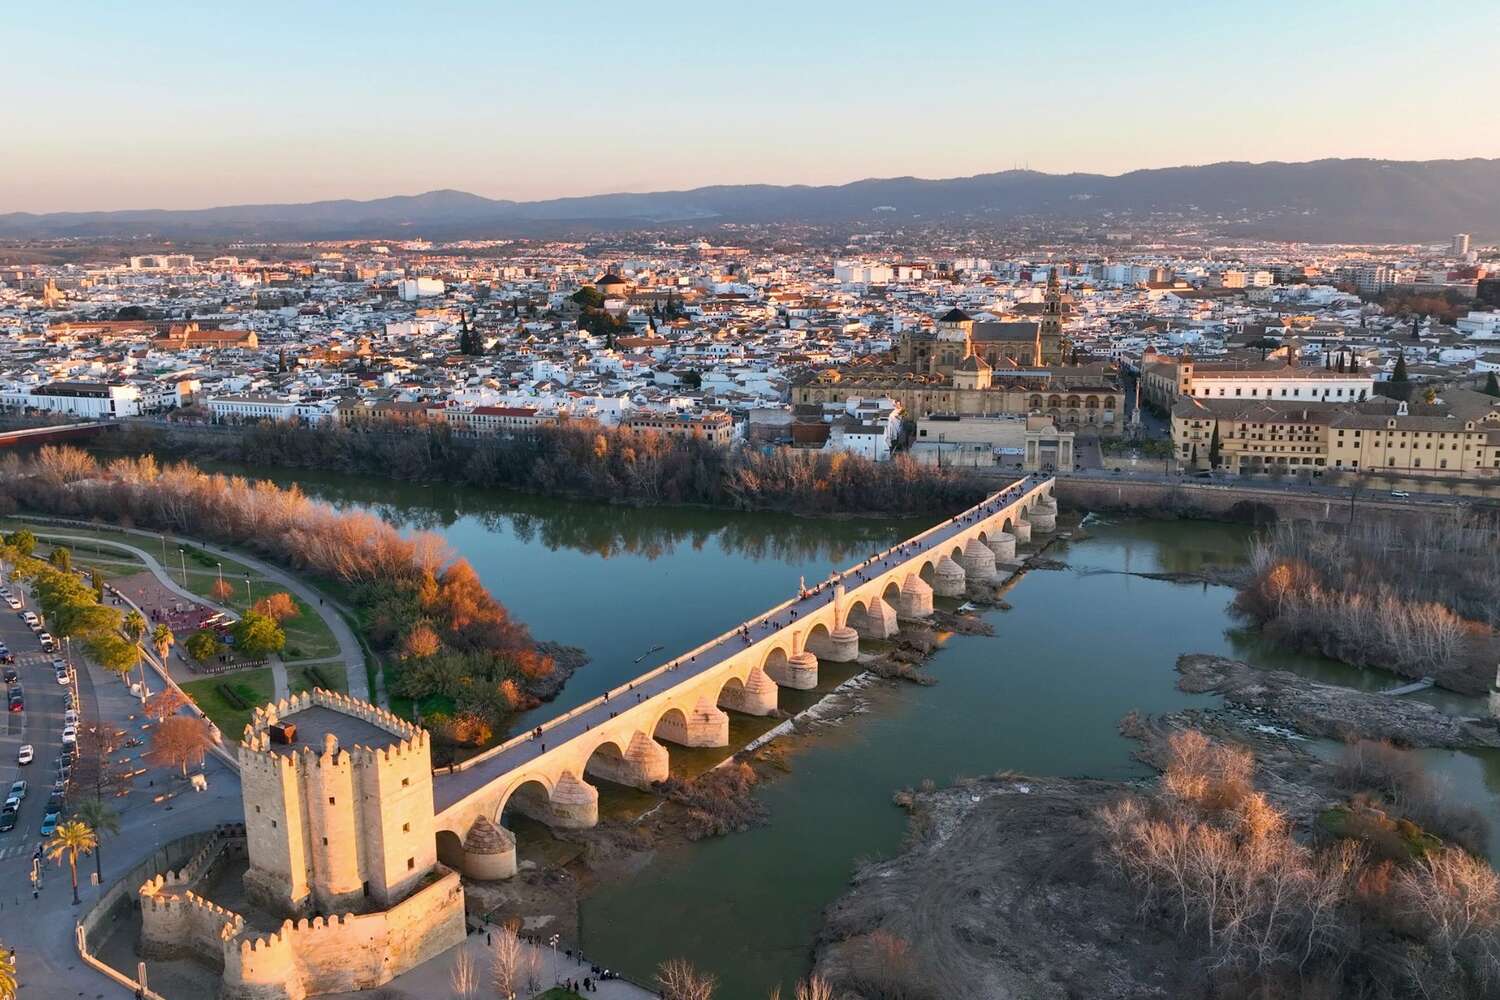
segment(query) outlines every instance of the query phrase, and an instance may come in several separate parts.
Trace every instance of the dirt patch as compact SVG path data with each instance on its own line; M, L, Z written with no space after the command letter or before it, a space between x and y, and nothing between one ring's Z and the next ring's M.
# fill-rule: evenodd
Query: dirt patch
M1370 694L1343 687L1314 682L1287 671L1263 670L1240 661L1204 654L1186 654L1177 660L1178 688L1191 693L1211 692L1222 695L1228 703L1253 710L1306 734L1343 740L1360 739L1388 740L1400 746L1464 749L1500 747L1500 729L1493 719L1465 719L1445 713L1426 703L1382 694Z
M1005 779L983 780L940 791L917 793L912 805L914 841L902 857L861 867L850 892L829 909L815 949L817 970L862 996L1097 998L1188 995L1190 982L1178 977L1193 959L1176 937L1139 919L1135 897L1117 888L1097 860L1102 844L1093 813L1119 796L1129 785L1081 779Z

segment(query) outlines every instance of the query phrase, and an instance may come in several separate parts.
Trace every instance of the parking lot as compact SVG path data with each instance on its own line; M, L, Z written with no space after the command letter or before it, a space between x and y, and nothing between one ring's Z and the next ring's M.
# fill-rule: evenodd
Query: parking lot
M0 791L8 791L14 782L24 779L28 788L15 813L14 828L0 833L0 861L23 855L29 857L44 837L42 829L54 784L60 776L58 762L63 750L62 738L66 700L74 693L74 684L60 684L53 665L55 655L44 651L37 633L20 616L26 612L37 613L22 588L12 585L8 592L26 605L19 612L7 606L0 608L0 639L16 660L7 666L15 671L24 706L20 711L6 711L4 732L0 736ZM23 765L17 759L22 746L33 747L31 763ZM8 694L16 685L6 684Z

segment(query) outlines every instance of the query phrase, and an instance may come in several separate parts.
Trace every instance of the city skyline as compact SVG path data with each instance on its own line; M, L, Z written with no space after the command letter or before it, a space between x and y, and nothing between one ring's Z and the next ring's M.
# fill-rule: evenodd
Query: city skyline
M941 19L911 20L883 3L836 11L773 6L752 17L667 5L642 18L595 6L495 12L460 1L398 18L392 5L331 5L307 12L272 2L247 12L162 4L145 13L98 3L68 22L18 21L10 63L11 133L23 137L0 167L0 212L88 211L364 199L449 188L516 200L746 183L823 185L874 177L959 177L1014 168L1116 175L1139 169L1230 161L1301 161L1335 157L1432 159L1500 156L1500 140L1479 134L1476 109L1500 84L1482 41L1500 27L1500 13L1435 3L1416 26L1393 5L1329 3L1309 12L1276 2L1248 11L1215 10L1189 23L1151 21L1102 4L1063 21L1047 11L968 8ZM1371 83L1403 78L1409 83L1370 98ZM1436 40L1437 28L1460 16L1466 30Z

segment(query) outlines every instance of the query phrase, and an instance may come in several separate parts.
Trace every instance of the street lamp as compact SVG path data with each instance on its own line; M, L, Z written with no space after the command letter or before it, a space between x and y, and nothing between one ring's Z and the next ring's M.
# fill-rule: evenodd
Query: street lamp
M186 588L188 584L185 563L185 549L180 547L179 552L181 564L182 579L183 585Z
M250 574L246 573L245 580L247 598L247 606L252 603L251 584Z

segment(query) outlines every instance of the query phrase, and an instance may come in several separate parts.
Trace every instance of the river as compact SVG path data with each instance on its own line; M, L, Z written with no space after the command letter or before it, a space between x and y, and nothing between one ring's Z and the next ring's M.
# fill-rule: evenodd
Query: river
M1182 652L1217 652L1368 690L1394 684L1390 676L1273 651L1236 631L1226 609L1233 592L1223 587L1151 580L1130 574L1186 571L1244 560L1250 529L1228 524L1089 520L1086 539L1060 542L1048 552L1068 568L1028 573L1007 596L1012 610L987 612L995 636L953 636L929 665L937 685L872 688L863 708L791 758L791 772L760 789L770 822L742 833L662 854L640 872L596 891L582 906L581 934L588 953L645 980L663 959L682 956L719 976L721 1000L752 1000L804 973L823 908L840 894L859 859L899 850L906 818L890 801L896 787L996 771L1112 778L1146 774L1115 727L1127 711L1164 712L1218 701L1176 691L1174 660ZM485 583L537 637L582 646L593 657L555 701L534 713L544 718L609 688L796 592L799 576L822 580L830 569L927 527L925 520L824 520L677 509L641 509L302 473L296 479L311 496L375 511L399 526L435 530L475 566ZM1500 755L1429 751L1424 756L1455 793L1484 809L1500 832ZM1483 712L1483 702L1438 692L1416 695L1455 712ZM736 717L735 738L747 739L765 724ZM673 765L700 768L706 760L673 749ZM289 483L286 472L266 471L267 477Z

